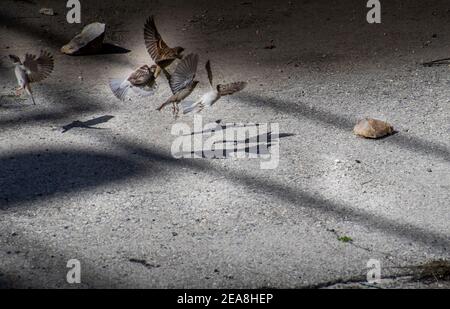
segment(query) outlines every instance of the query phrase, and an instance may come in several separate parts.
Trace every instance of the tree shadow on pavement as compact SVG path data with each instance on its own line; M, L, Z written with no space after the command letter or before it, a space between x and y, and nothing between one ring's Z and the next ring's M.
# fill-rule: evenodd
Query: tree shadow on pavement
M327 125L331 125L339 129L352 133L353 128L356 124L357 119L353 120L345 117L328 112L319 108L308 106L299 101L285 101L274 98L270 98L254 94L245 93L236 95L237 99L241 100L254 106L262 108L268 108L298 117L304 117L321 123ZM411 151L426 155L432 155L446 161L450 161L450 150L443 145L431 141L427 141L417 137L396 132L396 134L383 139L383 142L389 143L405 149Z
M107 183L118 182L140 174L142 169L139 164L130 160L106 154L73 150L52 150L48 151L39 151L19 152L6 156L0 157L0 209L4 210L19 205L24 202L48 198L52 196L77 191Z
M181 167L206 172L219 178L226 177L228 180L256 191L263 195L276 196L278 200L287 202L294 207L299 209L312 210L321 215L330 216L339 220L351 221L364 226L372 230L374 229L382 233L386 233L431 247L444 249L450 247L450 240L447 235L436 232L417 226L413 224L393 219L334 201L313 192L309 192L305 189L288 186L266 178L258 178L253 175L227 169L223 169L212 164L206 160L196 159L198 160L175 159L169 154L153 149L148 148L126 141L117 141L119 146L124 150L130 153L152 160L158 157L158 161L166 163L166 168L176 168Z

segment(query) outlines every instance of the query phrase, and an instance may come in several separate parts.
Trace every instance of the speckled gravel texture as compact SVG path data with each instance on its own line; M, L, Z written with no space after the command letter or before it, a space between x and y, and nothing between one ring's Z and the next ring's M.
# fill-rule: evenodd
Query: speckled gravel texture
M227 1L220 4L209 1L83 1L81 26L65 22L65 1L3 1L0 15L0 287L67 288L244 288L363 287L369 258L381 261L383 277L391 278L386 287L449 287L448 281L417 282L405 279L404 267L450 257L450 66L424 67L421 62L450 56L450 6L447 1L382 1L382 24L367 24L365 1ZM148 15L154 14L162 35L171 46L180 45L200 55L198 78L201 83L191 97L195 99L209 88L203 64L210 58L217 82L244 80L250 85L241 93L223 99L211 109L202 113L204 123L220 120L224 123L278 123L282 134L295 134L280 139L280 163L276 170L261 170L259 159L173 159L171 127L177 122L192 125L192 116L183 116L175 122L169 110L158 113L155 109L171 94L166 81L161 78L155 96L120 103L108 89L108 78L123 76L142 65L152 63L143 43L143 25ZM55 70L51 77L34 87L36 107L25 96L14 98L15 79L7 54L37 53L44 48L55 54ZM132 51L128 53L77 57L64 56L58 50L87 24L96 21L108 23L106 41ZM367 140L353 136L353 125L366 116L391 122L398 134L379 140ZM82 281L78 286L66 283L66 262L72 258L81 261ZM62 127L76 121L86 121L108 115L115 117L90 129L76 127L62 134ZM39 15L40 7L53 7L56 16Z

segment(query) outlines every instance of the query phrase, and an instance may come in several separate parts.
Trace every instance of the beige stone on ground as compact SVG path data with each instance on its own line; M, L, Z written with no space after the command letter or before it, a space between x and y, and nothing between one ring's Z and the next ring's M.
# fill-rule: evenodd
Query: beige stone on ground
M375 119L367 118L358 122L354 129L354 133L359 136L372 139L376 139L384 137L393 134L394 130L393 126L386 122Z

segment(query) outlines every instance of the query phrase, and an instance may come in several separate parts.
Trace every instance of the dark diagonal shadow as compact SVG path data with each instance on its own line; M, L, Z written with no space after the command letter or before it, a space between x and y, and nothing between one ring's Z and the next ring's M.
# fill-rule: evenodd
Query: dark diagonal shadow
M224 176L229 180L242 185L253 189L264 195L276 196L279 200L287 202L294 207L314 210L322 214L341 220L349 220L367 227L372 230L377 230L383 234L389 234L423 244L431 247L450 248L450 236L438 233L407 223L402 222L379 215L371 213L327 199L319 194L314 194L298 188L294 188L266 179L258 179L240 172L236 172L221 168L211 164L207 160L201 159L175 159L170 155L158 150L145 148L136 144L125 141L118 141L120 147L129 152L143 157L152 161L156 159L160 162L172 167L180 167L193 169L199 171L206 171L219 178Z
M442 59L434 60L433 61L422 63L423 66L428 67L436 66L449 65L450 63L450 58L446 58Z
M270 143L259 143L252 146L242 146L238 147L237 145L225 145L219 149L216 149L210 153L206 149L187 152L178 153L175 155L185 158L190 158L217 159L222 159L237 158L238 154L266 155L270 155L270 149L273 145Z
M267 132L269 133L262 134L252 137L239 140L227 140L217 141L212 145L211 149L204 149L181 153L175 155L185 158L221 159L238 158L239 154L261 155L264 156L270 155L270 149L274 144L278 144L282 138L290 137L296 135L291 133L272 134L272 132Z
M201 139L202 143L201 147L197 147L193 150L189 149L187 152L184 148L183 150L173 154L177 157L188 158L221 159L245 157L245 154L258 155L269 155L272 145L280 142L281 139L295 136L295 134L289 133L276 133L272 132L266 128L264 133L258 134L257 128L261 126L260 124L235 124L237 123L222 124L219 119L211 128L205 129L200 132L195 132L182 135L184 137L194 136ZM217 133L219 138L215 137L212 144L208 140Z
M102 49L98 54L106 55L111 54L125 54L131 52L131 50L127 49L117 45L109 43L105 43L102 45Z
M48 198L52 196L82 190L86 188L98 186L102 184L120 181L141 174L143 169L135 162L120 157L76 150L54 151L40 151L20 152L7 156L0 157L0 209L4 210L19 205L23 202ZM147 171L146 176L154 175Z
M63 130L62 133L65 133L70 130L74 128L95 129L104 129L102 128L94 127L94 126L105 123L114 118L114 116L106 115L107 116L103 116L86 121L80 121L76 120L69 124L62 127Z
M299 117L305 117L328 125L332 125L343 130L352 130L356 123L354 120L330 113L319 108L310 107L299 101L284 101L279 99L266 97L257 94L249 93L241 93L235 95L235 99L245 102L262 109L267 108L293 115Z
M23 32L31 35L36 38L39 38L46 41L48 43L53 46L62 46L68 42L68 37L65 36L58 33L51 33L43 31L40 27L34 26L28 23L23 21L19 16L12 16L8 15L3 12L0 12L0 25L14 28L20 32ZM41 17L38 14L37 17Z
M108 43L103 43L100 50L89 50L86 48L81 49L80 51L75 54L69 56L76 57L85 57L103 55L124 54L131 52L131 50L129 50L120 46L114 44Z
M331 125L339 129L347 131L351 134L353 128L356 124L357 120L339 116L321 109L308 106L300 101L285 101L274 98L265 97L255 94L244 93L236 95L236 98L259 108L269 108L299 117L305 117L326 125ZM425 155L432 155L446 161L450 161L450 149L444 145L422 139L414 136L408 135L398 132L398 133L383 140L383 143L389 143L410 151L419 153Z
M67 105L61 108L55 110L45 111L35 110L17 115L9 116L2 119L0 117L0 128L4 129L18 125L26 125L30 123L41 123L51 121L57 121L66 119L71 118L75 115L88 112L98 112L102 109L94 104L90 106L83 106Z
M436 233L409 223L405 223L372 213L329 200L319 194L315 194L302 190L291 188L279 183L261 180L246 176L238 175L234 173L230 173L231 178L239 181L245 185L260 191L263 194L275 194L279 199L304 208L310 208L318 211L323 214L342 219L346 218L352 221L365 226L371 229L375 229L383 233L394 235L433 247L450 248L450 239L449 235Z

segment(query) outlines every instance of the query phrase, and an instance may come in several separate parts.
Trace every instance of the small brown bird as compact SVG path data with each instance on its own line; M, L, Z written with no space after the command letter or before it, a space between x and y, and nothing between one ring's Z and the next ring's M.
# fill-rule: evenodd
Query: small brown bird
M53 57L50 53L45 51L41 51L39 57L30 54L26 54L24 62L22 63L19 57L14 55L8 55L14 64L15 68L15 75L18 81L19 87L16 91L16 95L20 95L20 92L24 89L30 96L34 104L36 104L31 90L30 84L35 82L39 82L43 80L49 76L52 72L54 67L54 61Z
M155 75L157 78L160 74L162 69L165 71L176 59L182 59L182 54L185 48L179 47L171 48L165 43L157 29L153 15L147 19L144 28L144 37L146 48L148 52L153 60L158 66Z
M194 54L189 54L178 64L174 72L170 77L169 83L173 94L167 101L160 106L157 110L160 111L167 105L172 104L173 106L173 114L177 119L179 110L178 104L190 95L193 91L199 82L194 80L196 75L197 68L198 62L198 55Z
M213 80L213 76L209 59L205 66L208 75L209 83L210 81L211 90L202 96L200 100L194 103L188 104L183 105L183 113L186 114L195 111L200 112L206 107L210 107L219 100L223 96L231 95L242 90L247 86L247 82L236 82L224 85L220 84L214 86Z
M134 71L126 80L120 79L111 79L109 83L111 89L115 96L120 100L124 101L127 95L129 90L132 89L136 93L143 96L148 96L153 94L153 91L156 85L155 78L156 80L155 74L157 66L153 64L150 68L147 64Z

